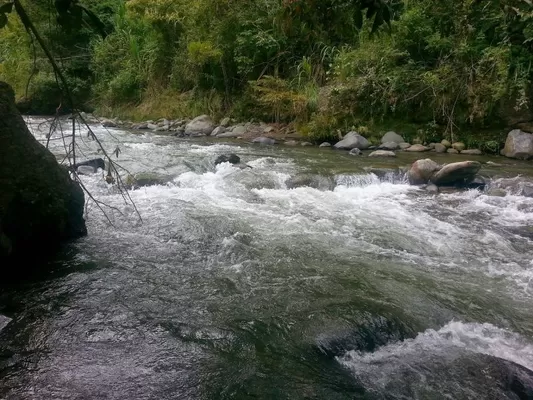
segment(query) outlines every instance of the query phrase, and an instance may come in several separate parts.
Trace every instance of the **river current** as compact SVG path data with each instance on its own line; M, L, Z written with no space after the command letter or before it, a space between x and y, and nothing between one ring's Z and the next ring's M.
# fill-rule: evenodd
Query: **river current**
M533 399L533 349L533 199L510 193L502 197L475 190L429 193L408 184L395 166L409 165L412 159L372 161L325 149L306 149L169 137L93 128L108 151L120 146L118 162L132 174L148 172L165 176L166 183L129 192L143 221L112 185L106 184L101 173L82 177L82 181L96 199L114 208L105 208L112 225L91 200L87 205L88 236L71 244L42 273L23 284L0 285L0 399L522 399ZM84 136L79 141L78 158L98 158L97 145ZM252 168L237 168L227 163L214 166L217 155L235 153ZM33 134L43 142L48 128L42 119L30 119ZM530 167L524 163L505 161L507 173ZM60 159L64 151L62 140L51 140L51 149ZM492 184L497 185L499 171L487 167Z

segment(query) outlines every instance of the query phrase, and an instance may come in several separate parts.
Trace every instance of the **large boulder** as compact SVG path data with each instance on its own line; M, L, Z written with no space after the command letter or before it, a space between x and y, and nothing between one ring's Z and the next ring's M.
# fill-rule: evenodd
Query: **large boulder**
M408 179L411 184L415 185L419 185L428 183L435 172L439 170L441 166L434 161L430 159L422 159L414 162L408 172Z
M367 149L370 145L369 141L365 138L356 132L352 131L352 132L347 133L341 141L338 142L333 146L337 149L350 150L356 148L362 150Z
M211 134L215 127L213 120L207 115L202 115L195 118L186 125L185 130L185 135L190 136L207 136Z
M445 165L439 170L434 173L430 180L435 184L439 186L443 186L462 185L467 183L473 181L476 175L479 171L481 167L481 163L474 161L463 161Z
M19 271L29 269L33 262L20 263L16 260L41 260L43 256L54 252L63 241L84 236L87 232L83 216L84 206L84 194L78 183L72 181L66 168L60 166L53 155L32 136L15 105L14 91L6 84L0 81L0 267L3 273L9 275L12 270L3 270L8 262L17 262L20 267Z
M524 132L518 129L515 129L508 133L508 134L504 149L503 149L501 154L509 158L524 159L533 159L533 134Z
M405 142L404 138L398 134L392 131L389 131L382 137L381 142L382 144L387 143L394 142L398 144Z

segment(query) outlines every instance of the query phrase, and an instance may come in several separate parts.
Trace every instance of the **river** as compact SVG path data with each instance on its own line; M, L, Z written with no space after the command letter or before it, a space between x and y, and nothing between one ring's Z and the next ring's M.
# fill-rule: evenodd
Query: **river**
M533 199L509 193L504 198L473 190L433 194L409 185L395 167L409 164L417 155L405 154L394 160L359 158L327 149L296 148L160 136L94 128L107 150L120 146L118 162L132 173L151 172L167 177L168 183L129 192L142 218L141 223L133 207L98 174L81 178L94 197L115 209L106 208L112 226L92 202L87 203L88 237L66 246L56 260L41 267L46 271L21 284L0 285L0 399L533 399ZM532 169L527 163L493 158L504 167L485 164L481 172L496 178ZM237 153L251 168L240 169L228 164L213 165L218 154ZM98 157L96 144L83 136L77 156ZM46 128L41 119L30 119L34 134L43 142ZM51 140L52 151L60 157L64 149L61 140ZM456 157L430 155L439 161Z

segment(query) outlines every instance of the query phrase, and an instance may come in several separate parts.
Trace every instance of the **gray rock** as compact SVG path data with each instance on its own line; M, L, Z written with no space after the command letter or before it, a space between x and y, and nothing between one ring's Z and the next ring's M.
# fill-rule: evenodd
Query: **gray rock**
M445 165L431 177L431 182L439 186L446 185L450 186L454 185L467 183L472 181L481 168L481 163L474 161L463 161Z
M294 146L298 145L298 142L294 140L291 140L284 142L284 144L290 146Z
M404 150L410 152L424 152L429 150L429 148L420 144L414 144L411 146Z
M464 150L460 151L460 154L469 155L482 155L482 151L478 149L466 149L468 150Z
M248 128L246 126L242 125L238 125L234 127L233 127L231 131L237 136L234 137L241 136L247 133Z
M275 129L271 126L267 126L263 128L263 133L270 133L274 131Z
M311 146L313 146L313 144L309 142L302 142L301 145L302 146L306 147Z
M445 146L446 148L450 148L452 146L451 142L447 141L449 140L443 139L441 142L441 144Z
M393 151L381 150L377 150L372 152L369 154L369 157L396 157L396 155Z
M145 172L143 173L138 173L134 175L128 175L126 179L126 184L134 189L137 189L141 187L153 186L160 185L164 185L170 181L171 177L167 177L155 173Z
M230 125L231 121L232 120L228 117L223 118L220 122L220 126L224 127L228 127Z
M170 128L169 128L168 124L167 126L159 126L153 131L158 132L168 132Z
M350 150L355 148L363 150L369 148L370 144L367 139L357 133L352 131L346 134L343 139L334 145L335 148L338 149Z
M331 144L327 142L324 142L320 144L319 147L323 148L326 147L331 147Z
M86 165L81 165L83 166L78 166L76 170L77 174L82 175L92 175L92 174L96 173L96 169L94 167Z
M431 143L427 146L430 147L428 148L432 150L436 148L435 147L436 143Z
M441 168L436 162L430 159L422 159L414 162L409 170L407 175L410 183L414 185L418 185L425 184L429 182L433 174Z
M109 127L113 128L117 127L117 123L115 121L108 119L103 119L101 123L103 127Z
M355 148L351 150L350 150L349 154L351 155L358 156L362 155L362 153L360 149L356 148Z
M394 142L398 144L405 142L405 141L402 136L392 131L389 131L382 137L381 142L383 144L387 143Z
M445 153L447 150L446 146L440 143L436 143L434 148L436 153Z
M152 123L148 123L147 125L147 129L154 130L155 130L159 127L157 125Z
M221 134L225 133L226 129L224 126L221 125L217 127L212 131L211 136L215 136L215 137Z
M202 115L195 118L185 126L185 135L190 136L207 136L211 134L215 127L214 123L211 118L207 115Z
M461 152L466 149L466 145L464 143L460 142L456 142L452 144L452 148L460 152Z
M238 132L228 131L226 132L217 134L216 137L219 138L236 138L241 136L243 135Z
M447 148L447 153L452 154L459 154L459 151L455 149L451 148L449 148L448 150Z
M527 160L533 158L533 134L524 132L518 129L515 129L508 133L504 149L502 150L502 154L508 158L523 159Z
M381 149L386 150L396 150L400 148L400 147L399 143L395 142L387 142L382 144L377 148Z
M412 146L410 145L412 144L405 142L401 143L400 142L399 147L400 149L404 150Z
M258 143L264 145L273 145L277 142L275 140L267 137L259 137L252 140L252 143Z

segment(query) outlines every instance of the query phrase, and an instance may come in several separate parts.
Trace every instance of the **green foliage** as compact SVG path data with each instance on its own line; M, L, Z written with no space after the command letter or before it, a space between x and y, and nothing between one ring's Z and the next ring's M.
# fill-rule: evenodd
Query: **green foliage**
M334 75L337 88L332 103L345 114L380 119L394 117L416 122L433 121L443 128L441 134L437 128L432 134L423 128L424 138L437 139L439 135L454 135L461 126L481 127L502 121L502 105L512 102L516 110L528 110L530 100L527 94L531 86L533 54L530 26L533 22L533 9L527 1L480 2L448 0L444 1L423 0L418 2L405 2L405 9L394 24L391 36L361 34L359 46L343 49L336 58L334 65Z
M102 109L113 111L131 108L133 115L192 116L196 113L229 114L239 118L296 123L313 141L336 140L337 132L364 126L374 127L389 121L418 125L406 134L428 142L447 137L453 140L468 130L503 124L509 119L533 119L531 100L533 71L533 8L529 0L507 0L483 2L470 0L264 0L257 2L242 0L84 0L84 6L73 0L59 0L51 19L49 2L23 0L69 78L78 87L75 91L82 101L89 99ZM38 49L34 61L33 48L23 28L10 13L7 26L0 31L0 78L12 83L21 98L28 87L38 97L44 96L52 72ZM0 7L0 19L7 11Z

